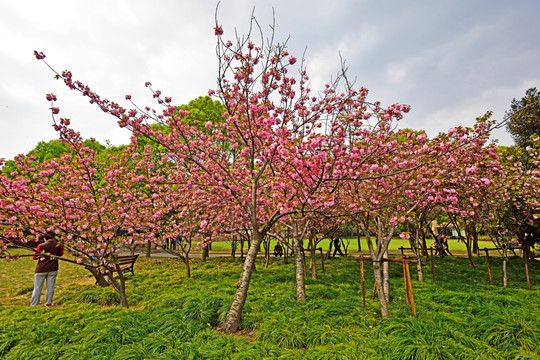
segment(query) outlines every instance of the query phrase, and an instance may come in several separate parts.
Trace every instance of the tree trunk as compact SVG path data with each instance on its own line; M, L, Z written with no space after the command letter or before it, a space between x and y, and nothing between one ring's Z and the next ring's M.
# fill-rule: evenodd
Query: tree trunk
M85 266L86 269L91 272L94 277L96 281L95 283L99 286L102 287L106 287L110 285L106 278L104 276L99 270L100 269L92 268L94 267Z
M417 248L415 255L415 256L417 260L417 270L418 278L419 282L423 282L423 273L422 262L422 258L420 254L420 250L418 249Z
M428 249L426 241L426 234L424 230L422 228L420 233L422 241L421 242L421 246L423 251L423 255L426 256L426 260L427 259L429 254L428 253Z
M299 238L295 237L293 242L294 250L295 263L296 277L296 288L297 300L302 301L306 299L305 288L305 283L304 266L303 259L300 242Z
M420 232L418 228L417 228L415 232L415 237L409 239L409 242L411 246L412 250L417 261L417 266L418 280L423 283L423 279L422 258L420 248L420 241L419 236L420 238Z
M186 277L189 278L191 277L190 263L189 258L187 255L184 255L183 259L186 267Z
M389 229L387 229L387 236L383 236L384 225L380 219L376 219L377 229L376 237L377 245L375 250L367 229L367 225L363 228L370 254L372 259L375 282L381 308L381 315L383 318L389 316L388 305L384 288L383 279L381 275L381 263L387 251L389 243L395 230L395 226L393 226Z
M472 234L472 242L473 240L472 248L472 252L478 255L480 251L478 241L478 233L475 225L474 224L471 226Z
M149 258L151 257L151 247L152 243L149 241L147 241L146 250L146 257Z
M342 245L344 245L341 247L345 250L344 251L345 256L348 256L348 248L350 244L350 242L348 239L347 242L344 240L340 240Z
M329 246L329 248L326 254L326 259L329 259L331 257L332 253L333 243L332 239L330 239Z
M120 303L124 308L129 308L129 306L126 294L125 293L125 289L123 286L121 290L117 290L119 295Z
M385 260L382 265L383 271L383 288L386 301L388 304L390 301L390 284L389 267L389 263ZM386 250L383 255L383 258L388 258L388 251Z
M239 328L242 312L246 299L251 277L259 246L264 236L258 232L253 232L253 240L248 250L240 278L237 284L237 289L230 309L224 322L221 327L221 330L228 334L235 333Z
M358 224L356 224L357 235L358 251L359 252L361 252L362 251L361 246L361 241L360 228Z
M209 246L207 245L208 246L203 246L202 253L202 261L205 262L206 262L209 256Z
M384 318L389 317L388 304L384 293L383 286L383 280L381 276L381 269L380 262L376 261L373 261L373 268L376 287L379 300L381 308L381 316Z
M119 296L120 303L124 308L129 308L127 297L125 291L125 278L123 272L118 264L116 264L116 272L109 272L107 273L109 280L113 287L117 292ZM118 280L114 278L115 273L118 273Z
M507 277L507 247L505 246L503 247L502 260L502 265L503 283L503 287L507 287L508 282Z
M241 258L244 259L244 241L243 236L240 240L240 246L241 254Z
M468 258L471 264L475 270L479 270L478 269L474 261L473 255L471 249L471 243L469 235L467 234L466 236L465 243L467 251Z
M231 256L234 260L235 258L237 246L237 239L234 235L231 244Z
M310 264L311 270L311 274L313 279L317 279L316 259L316 249L314 244L312 243L310 247L311 260Z
M265 268L268 268L270 260L270 239L268 239L264 241L265 259Z

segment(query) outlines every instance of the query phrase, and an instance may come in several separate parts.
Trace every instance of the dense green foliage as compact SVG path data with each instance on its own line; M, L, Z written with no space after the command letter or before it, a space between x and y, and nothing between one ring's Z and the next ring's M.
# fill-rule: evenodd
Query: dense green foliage
M464 258L436 258L437 283L433 283L426 267L426 282L418 284L413 273L413 284L418 317L414 317L405 301L401 265L391 264L392 291L391 318L380 319L377 302L369 297L373 283L371 273L366 273L367 308L361 308L358 262L350 258L331 259L325 263L327 275L315 280L307 279L307 302L296 302L295 297L293 264L285 265L282 260L274 259L266 270L261 259L254 274L240 332L232 337L215 330L229 308L243 262L224 258L215 258L205 263L195 260L191 279L186 278L180 261L164 258L137 261L134 276L129 276L127 292L132 308L124 309L113 305L119 301L114 291L91 286L86 275L73 265L62 263L58 281L57 306L51 309L41 307L33 308L21 304L29 299L28 287L20 289L14 300L1 298L0 359L250 359L278 358L289 359L531 359L539 357L540 299L538 295L540 284L533 282L533 290L526 290L522 258L511 258L509 264L510 284L507 289L500 287L500 259L492 259L496 285L489 285L485 258L478 259L480 271L474 271ZM0 273L7 282L0 286L1 294L26 272L29 278L24 280L31 285L32 260L22 259L14 264L0 263ZM530 265L532 279L540 279L540 265L536 262Z
M41 141L27 154L35 157L35 162L40 163L58 158L63 154L71 152L69 144L63 142L58 139L47 141ZM103 155L108 152L108 153L117 154L126 146L124 145L107 147L94 140L88 139L83 142L84 146L88 147ZM18 170L17 164L15 160L7 160L1 169L2 172L8 174Z
M532 138L540 136L540 92L535 88L531 88L526 91L525 96L519 100L513 99L511 103L511 108L505 113L505 119L508 121L507 128L518 146L523 149L533 144Z
M187 124L194 125L203 131L210 132L204 126L206 122L210 122L213 124L218 124L223 122L223 114L226 110L224 106L219 101L215 100L208 96L201 96L192 100L187 104L179 106L178 109L184 110L189 112L189 115L182 119L182 122Z

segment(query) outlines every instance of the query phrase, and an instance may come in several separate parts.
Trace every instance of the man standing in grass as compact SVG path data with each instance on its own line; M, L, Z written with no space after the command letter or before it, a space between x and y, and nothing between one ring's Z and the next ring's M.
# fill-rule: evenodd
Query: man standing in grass
M46 280L46 292L45 307L51 307L53 298L56 279L58 271L58 259L46 256L46 254L61 256L63 255L64 249L62 244L58 244L55 238L55 234L51 232L46 232L45 237L46 241L38 246L36 249L36 253L33 255L33 259L38 261L35 272L34 283L34 287L31 300L31 306L35 306L39 304L42 288Z

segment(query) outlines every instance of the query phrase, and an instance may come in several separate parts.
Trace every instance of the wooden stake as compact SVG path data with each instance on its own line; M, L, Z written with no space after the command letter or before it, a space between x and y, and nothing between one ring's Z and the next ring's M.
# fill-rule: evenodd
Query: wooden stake
M491 266L489 254L489 250L486 248L484 248L484 250L486 254L488 269L489 276L490 280L490 284L494 284L493 283L492 271Z
M365 307L365 286L364 267L364 260L362 254L360 257L360 264L361 282L361 287L362 305L364 309Z
M403 256L403 260L402 264L404 280L405 291L406 297L406 303L409 304L410 304L409 297L408 284L408 280L406 274L406 265L405 256Z
M409 296L412 310L414 316L416 316L416 312L413 295L412 285L409 268L409 261L405 261L404 263L406 268L407 279Z
M324 259L323 252L322 248L319 248L321 254L321 258L322 270L323 275L327 275L325 274Z
M410 275L410 271L409 264L416 264L419 262L415 260L410 260L408 256L404 254L403 258L399 259L383 258L381 261L402 263L403 268L404 272L404 277L405 289L407 300L407 304L411 305L413 314L416 316L416 309L414 303L412 284ZM365 288L364 265L364 261L374 261L369 257L364 257L361 255L354 259L360 260L361 284L362 300L363 306L365 309ZM372 300L375 299L377 292L377 284L375 281L372 293ZM433 259L433 251L431 254Z
M306 260L305 253L304 249L301 249L303 264L304 272L304 276L306 276L307 272L306 264Z
M430 248L431 265L432 271L433 282L436 283L436 279L434 265L434 261L433 248Z
M529 246L525 245L523 247L523 253L525 264L525 268L527 284L527 287L530 291L531 287L531 283L529 274L528 259L528 247Z

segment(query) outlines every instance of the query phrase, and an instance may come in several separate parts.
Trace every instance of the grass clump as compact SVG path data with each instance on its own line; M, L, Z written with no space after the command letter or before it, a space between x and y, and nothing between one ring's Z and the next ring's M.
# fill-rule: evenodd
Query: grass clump
M307 301L295 301L294 266L273 258L268 269L260 259L251 283L239 333L231 336L223 334L218 329L230 306L242 266L238 260L216 257L205 263L193 260L191 278L186 278L183 265L177 260L168 258L140 259L135 266L135 276L128 276L127 293L131 308L120 308L116 293L109 288L97 288L83 270L69 264L62 264L57 283L56 308L29 307L28 282L32 282L33 262L23 261L0 265L0 275L9 273L0 286L0 314L0 358L5 359L363 359L539 359L540 285L533 281L533 290L526 290L522 259L510 259L508 266L510 283L507 289L489 282L484 258L477 259L478 271L473 270L466 258L436 258L437 283L431 280L429 267L425 268L425 282L419 283L412 273L417 318L405 301L401 266L391 264L391 318L380 319L377 299L370 298L373 282L371 272L366 272L366 308L362 308L358 262L351 258L332 259L326 263L326 275L316 279L306 278ZM530 266L532 279L540 279L540 265L535 261ZM497 271L497 260L492 260L493 270Z

